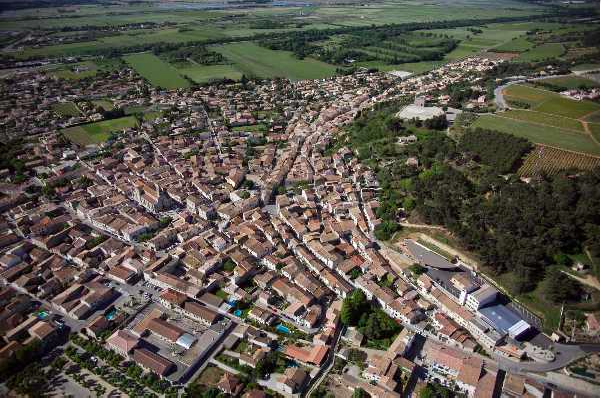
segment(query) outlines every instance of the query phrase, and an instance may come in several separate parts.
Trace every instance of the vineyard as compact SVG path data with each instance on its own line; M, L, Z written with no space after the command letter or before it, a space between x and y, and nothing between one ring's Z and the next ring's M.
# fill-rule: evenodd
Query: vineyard
M598 157L538 144L528 155L517 173L522 176L531 176L538 174L554 175L563 170L573 169L584 170L599 170L600 159Z

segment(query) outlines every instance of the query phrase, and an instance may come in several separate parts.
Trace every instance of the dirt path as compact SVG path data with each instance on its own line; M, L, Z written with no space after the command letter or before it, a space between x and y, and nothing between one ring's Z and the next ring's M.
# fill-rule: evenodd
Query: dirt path
M578 119L583 126L585 131L593 141L599 144L599 142L593 135L591 130L590 129L589 122L585 119L592 115L599 112L600 111L594 111L584 115Z
M586 275L586 277L577 276L563 270L560 271L565 274L583 284L596 289L599 290L600 286L599 281L597 281L594 277L590 275Z

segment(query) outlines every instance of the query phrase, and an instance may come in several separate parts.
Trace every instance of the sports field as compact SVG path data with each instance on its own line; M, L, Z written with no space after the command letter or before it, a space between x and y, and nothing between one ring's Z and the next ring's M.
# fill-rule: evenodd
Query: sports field
M231 65L193 65L177 69L178 71L192 80L197 83L204 83L225 78L233 80L239 80L243 76L241 72Z
M261 78L286 77L292 80L299 80L323 78L333 75L336 71L336 67L314 59L308 58L301 60L295 58L290 52L284 51L276 51L261 47L254 43L248 42L242 42L211 47L215 51L220 53L233 63L236 69L247 76L255 76Z
M562 148L574 151L596 155L600 152L598 143L594 142L591 137L583 133L578 133L573 131L545 125L537 124L526 121L512 119L494 115L481 115L472 125L472 127L479 127L503 132L525 138L533 142Z
M152 85L166 89L172 89L189 87L190 85L188 81L182 77L174 67L154 55L150 53L142 53L124 56L123 59L142 76L148 80Z
M107 141L112 132L119 132L126 128L137 126L137 122L135 118L131 116L127 116L121 118L108 120L82 125L72 127L62 130L63 135L73 143L83 146L91 144L98 144Z

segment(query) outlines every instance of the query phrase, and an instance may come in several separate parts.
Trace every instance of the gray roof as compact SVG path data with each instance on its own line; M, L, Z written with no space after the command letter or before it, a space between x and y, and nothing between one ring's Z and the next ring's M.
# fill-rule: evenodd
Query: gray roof
M478 312L483 318L488 323L498 331L506 334L512 327L521 322L524 322L519 315L504 305L497 304L491 306L485 307L478 310Z
M407 240L406 243L407 247L410 251L415 259L421 263L428 266L441 269L453 269L457 267L443 257L428 249L420 245L416 242L412 240Z

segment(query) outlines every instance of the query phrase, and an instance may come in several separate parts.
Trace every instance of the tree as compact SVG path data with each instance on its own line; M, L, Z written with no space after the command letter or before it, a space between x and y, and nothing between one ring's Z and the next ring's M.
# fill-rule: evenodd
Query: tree
M352 398L369 398L370 396L366 391L361 388L356 388L353 393Z
M348 326L353 326L357 325L362 314L369 309L369 304L364 294L361 290L357 289L352 292L353 293L344 299L341 311L341 322Z
M561 303L578 300L583 292L581 284L559 270L555 268L551 268L547 273L544 283L544 296L549 300L555 303Z

